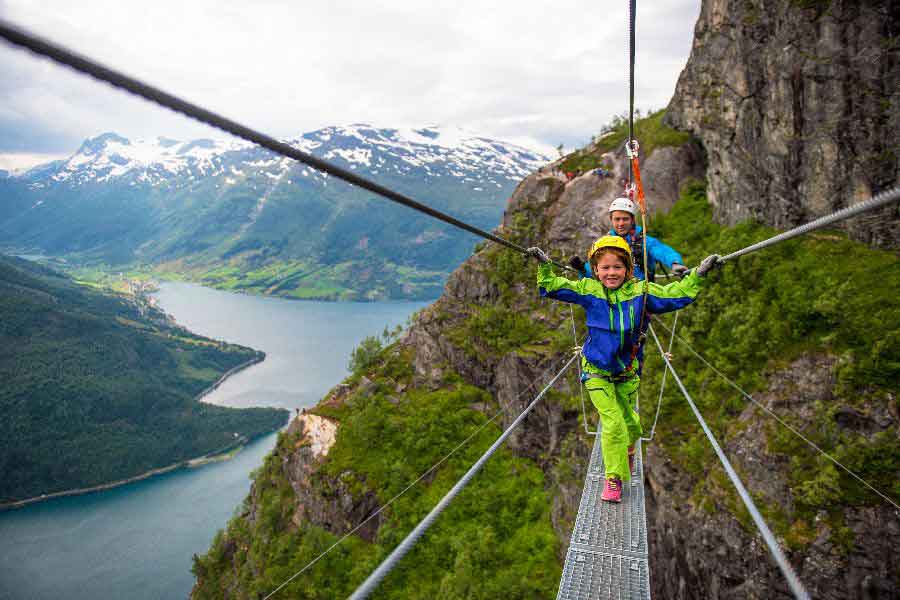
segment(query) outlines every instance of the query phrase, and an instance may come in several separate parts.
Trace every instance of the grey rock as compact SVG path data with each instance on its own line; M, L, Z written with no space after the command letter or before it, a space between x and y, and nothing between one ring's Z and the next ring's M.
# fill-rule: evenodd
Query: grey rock
M860 201L897 184L900 171L900 51L896 41L900 25L900 15L895 2L857 2L846 0L819 2L704 0L696 27L691 57L680 77L666 116L668 123L699 138L708 156L709 195L717 220L729 225L751 218L779 228L789 228ZM886 248L900 248L900 210L896 205L845 223L852 237Z

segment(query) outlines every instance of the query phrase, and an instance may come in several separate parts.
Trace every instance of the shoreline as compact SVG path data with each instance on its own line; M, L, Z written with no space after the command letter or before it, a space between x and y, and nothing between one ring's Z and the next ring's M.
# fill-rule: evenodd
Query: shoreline
M82 495L109 490L156 476L172 472L182 468L194 468L214 462L229 460L235 456L237 452L253 440L242 436L236 442L214 451L200 456L182 460L176 463L150 470L134 476L88 487L60 491L15 501L0 503L0 512L22 508L29 505L57 498ZM220 386L231 376L251 366L263 362L266 353L262 353L249 360L234 367L225 373L215 382L196 396L195 400L199 401ZM271 433L270 431L257 437Z
M263 351L259 351L256 355L250 359L230 369L224 373L213 383L198 394L194 399L201 402L203 398L217 389L230 377L252 366L263 362L267 356Z

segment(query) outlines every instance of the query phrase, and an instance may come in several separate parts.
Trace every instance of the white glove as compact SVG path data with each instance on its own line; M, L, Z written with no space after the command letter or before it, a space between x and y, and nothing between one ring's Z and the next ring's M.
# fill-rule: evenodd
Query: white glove
M721 257L717 254L712 254L703 260L697 268L697 275L700 277L705 277L711 270L724 264L721 260Z
M537 247L531 247L527 249L529 255L535 258L542 263L546 263L551 262L550 257L541 249Z

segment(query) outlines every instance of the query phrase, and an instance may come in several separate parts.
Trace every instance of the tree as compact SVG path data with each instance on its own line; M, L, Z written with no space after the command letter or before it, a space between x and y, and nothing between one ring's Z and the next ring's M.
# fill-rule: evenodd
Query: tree
M375 361L382 350L383 346L379 338L375 336L366 336L352 352L349 364L350 371L354 373L361 371L371 366Z

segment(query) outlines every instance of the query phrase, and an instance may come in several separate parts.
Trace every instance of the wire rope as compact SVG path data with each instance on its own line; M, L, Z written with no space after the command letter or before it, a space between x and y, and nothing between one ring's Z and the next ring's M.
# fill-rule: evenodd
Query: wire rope
M666 384L668 369L663 369L659 397L654 419L651 429L650 436L641 439L649 442L653 441L655 434L655 430L658 422ZM671 358L671 352L674 341L675 332L674 333L679 313L676 310L675 314L667 353Z
M377 587L381 581L399 562L421 537L456 496L471 480L478 473L485 463L496 451L513 431L527 416L548 391L580 355L574 354L536 397L467 472L439 502L432 510L350 596L350 600L361 600L368 597Z
M376 511L367 517L352 529L310 561L298 571L262 599L267 600L311 567L326 555L375 517L381 513L423 479L432 473L475 437L490 424L497 420L500 416L507 412L507 407L501 404L501 409L481 425L466 438L397 494L390 499ZM528 386L517 394L514 399L518 399L537 385L539 380L533 380Z
M869 199L829 214L741 249L721 257L719 262L725 262L793 238L822 228L826 226L862 213L884 207L890 204L900 201L900 185L882 191Z
M770 553L784 576L795 598L806 600L810 598L807 591L782 552L774 536L768 527L748 492L708 426L699 410L667 357L651 323L649 329L668 369L696 417L732 483L737 490L740 497L769 549Z
M707 367L743 396L805 442L815 450L896 508L900 511L900 505L885 494L881 492L856 473L844 465L784 420L776 413L757 400L695 350L683 337L671 331L673 337L677 339L698 359ZM655 320L668 332L669 328L659 320Z
M319 158L227 118L97 62L0 19L0 36L10 43L27 49L36 54L44 56L56 62L181 114L256 144L284 157L290 158L356 186L434 218L523 254L529 255L526 248L419 202L409 197ZM551 261L554 265L566 270L575 270L569 266Z

